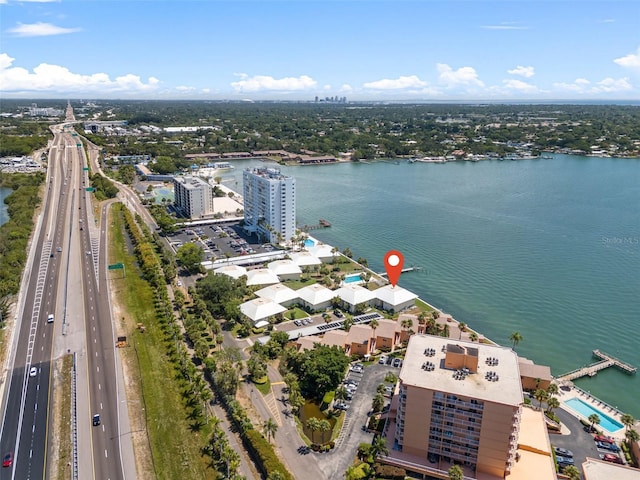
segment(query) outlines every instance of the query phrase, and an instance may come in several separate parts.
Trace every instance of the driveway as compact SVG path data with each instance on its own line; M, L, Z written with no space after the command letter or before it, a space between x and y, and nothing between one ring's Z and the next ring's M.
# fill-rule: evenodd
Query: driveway
M569 429L570 433L565 435L559 434L549 434L552 446L565 448L573 452L575 465L582 472L582 464L587 457L599 459L600 455L608 452L598 450L591 434L585 432L583 426L578 419L561 408L554 410L560 421Z
M358 445L364 442L370 443L374 435L363 430L368 421L372 401L378 385L383 382L387 373L399 374L400 369L389 366L376 364L365 367L363 374L349 373L349 378L360 378L358 387L349 408L346 413L346 418L340 435L337 440L335 449L328 453L320 454L315 454L320 468L324 474L324 479L333 479L344 478L345 471L352 463L357 453Z

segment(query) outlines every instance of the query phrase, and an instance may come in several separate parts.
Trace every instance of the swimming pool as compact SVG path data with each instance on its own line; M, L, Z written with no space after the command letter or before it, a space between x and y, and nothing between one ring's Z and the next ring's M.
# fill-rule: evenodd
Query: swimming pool
M345 276L344 283L347 284L359 282L363 281L362 280L361 275L359 272L358 274L354 274Z
M578 398L571 398L565 402L566 405L578 413L586 419L591 415L595 413L600 417L600 423L596 426L612 433L617 431L624 427L621 423L610 417Z
M308 248L308 247L312 247L316 245L316 243L314 240L310 239L305 239L304 244L304 246Z

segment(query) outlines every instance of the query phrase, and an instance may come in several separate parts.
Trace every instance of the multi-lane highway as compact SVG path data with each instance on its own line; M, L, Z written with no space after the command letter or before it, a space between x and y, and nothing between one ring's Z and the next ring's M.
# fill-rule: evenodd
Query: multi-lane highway
M91 468L84 472L82 478L120 479L125 477L121 461L116 361L106 273L106 230L98 227L86 189L88 181L84 151L77 136L60 126L52 128L55 135L50 149L47 180L41 215L36 229L22 288L13 349L13 371L8 377L1 412L0 453L13 452L14 459L12 467L3 469L1 477L21 480L48 478L49 460L48 437L51 433L50 407L52 372L52 348L54 342L65 344L64 336L71 330L83 330L83 341L73 345L73 353L78 353L83 362L79 367L85 381L78 383L85 388L77 396L88 401L88 408L78 409L87 415L78 419L78 426L85 434L77 437L90 439L91 447L80 445L91 457ZM98 413L102 424L92 427L91 416ZM69 291L69 284L80 285L79 290ZM48 323L47 316L54 314L54 322Z

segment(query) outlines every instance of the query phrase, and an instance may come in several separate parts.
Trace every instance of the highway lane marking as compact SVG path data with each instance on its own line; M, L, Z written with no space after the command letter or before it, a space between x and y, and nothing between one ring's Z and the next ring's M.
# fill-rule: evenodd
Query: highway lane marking
M108 453L106 449L105 450L105 458L108 458Z

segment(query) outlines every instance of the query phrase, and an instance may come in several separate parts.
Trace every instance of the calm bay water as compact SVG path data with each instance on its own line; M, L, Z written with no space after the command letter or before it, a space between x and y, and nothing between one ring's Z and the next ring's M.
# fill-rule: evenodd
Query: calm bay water
M374 270L383 271L382 257L390 249L402 250L406 265L418 265L424 270L403 275L399 284L499 343L509 345L508 336L514 331L520 332L524 340L516 347L519 354L551 366L554 376L592 362L591 351L598 348L640 368L640 303L640 160L563 156L558 154L551 159L435 164L382 162L311 167L283 167L282 172L297 177L299 224L314 224L322 217L332 222L332 228L311 232L315 237L340 248L350 247L355 257L366 257ZM640 379L611 369L576 384L639 419ZM238 162L235 170L224 176L226 184L241 191L241 169L261 162Z
M6 205L4 202L5 198L9 196L12 192L12 189L4 188L0 188L0 226L7 222L9 218Z

